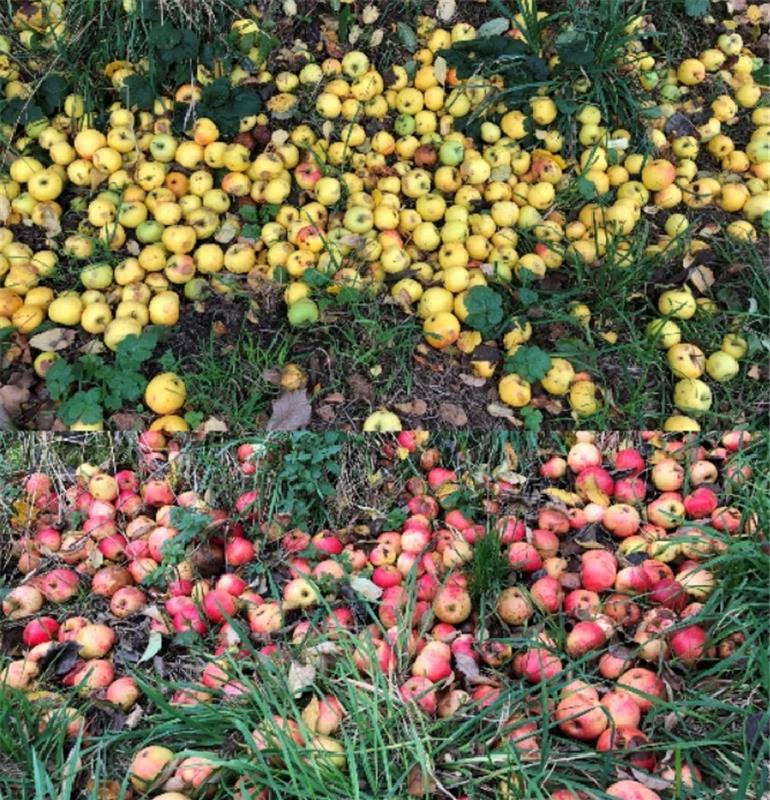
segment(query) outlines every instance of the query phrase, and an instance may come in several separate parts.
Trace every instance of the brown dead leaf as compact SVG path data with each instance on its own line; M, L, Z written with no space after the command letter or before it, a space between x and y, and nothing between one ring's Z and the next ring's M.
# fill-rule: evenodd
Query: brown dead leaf
M214 417L210 417L197 427L194 432L195 434L204 436L210 433L221 432L227 432L229 429L225 422Z
M62 230L60 218L49 204L41 204L40 211L40 225L45 231L47 237L54 238L60 234Z
M117 412L109 417L110 427L120 431L139 431L144 427L140 416L134 412Z
M57 351L65 349L71 345L75 339L76 333L74 329L60 328L54 328L30 337L29 342L30 347L42 351Z
M459 375L459 379L463 384L473 388L479 388L483 386L487 383L487 379L481 377L463 373Z
M442 420L456 427L464 427L468 422L468 416L464 409L460 406L452 403L445 402L440 404L439 409L439 415Z
M758 365L754 365L747 370L747 376L753 380L759 380L761 376L761 372Z
M306 389L287 392L278 397L273 403L271 416L268 421L266 427L267 431L293 431L306 427L310 421L312 414L312 408Z
M276 368L269 368L264 370L261 375L262 380L270 384L275 386L279 386L281 381L281 371Z
M316 411L317 415L323 420L330 423L334 421L336 417L336 413L331 405L325 403L318 406Z
M16 386L11 384L0 386L0 430L11 430L14 423L21 415L23 405L30 399L30 393L28 389Z
M345 380L352 392L352 400L362 400L373 401L374 397L374 391L368 379L359 373L355 373Z
M428 407L426 401L419 399L403 403L395 404L395 408L402 414L416 416L422 416L427 413Z
M327 395L324 399L326 403L337 404L345 402L345 396L338 392Z
M713 270L706 266L701 265L690 270L687 279L701 294L706 294L708 290L715 282L715 276Z
M517 427L521 427L524 423L516 417L513 409L508 406L501 403L491 403L486 406L488 412L492 417L506 419L512 424Z

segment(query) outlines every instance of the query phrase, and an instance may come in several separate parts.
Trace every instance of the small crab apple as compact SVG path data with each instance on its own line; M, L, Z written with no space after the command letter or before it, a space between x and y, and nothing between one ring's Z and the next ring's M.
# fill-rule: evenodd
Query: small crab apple
M633 506L623 503L619 503L610 506L606 509L602 521L603 526L614 535L619 538L625 538L634 535L639 529L641 520L639 513Z
M401 686L399 691L402 698L407 703L414 702L427 714L431 715L436 712L438 703L437 696L434 686L434 683L425 677L417 676L413 676L405 681Z
M24 628L22 635L22 640L27 647L33 647L39 644L51 641L55 639L59 626L57 621L53 617L47 616L43 616L29 622Z
M601 702L610 718L610 727L628 726L636 728L640 724L641 716L641 711L637 703L628 695L620 692L610 691L601 698Z
M591 442L578 442L570 448L567 457L567 462L573 473L579 473L589 467L600 467L602 463L602 457L601 452L597 446Z
M11 590L4 598L2 604L2 608L3 614L12 620L16 620L31 616L35 614L42 608L44 600L44 592L33 586L28 584L18 586Z
M619 471L627 472L632 476L637 476L645 470L646 466L643 456L634 448L627 448L617 452L614 459L614 468Z
M79 647L79 654L82 658L89 659L102 659L112 648L116 639L115 631L107 625L101 624L86 624L76 633L75 640Z
M568 465L566 460L561 457L551 457L539 467L539 473L541 476L550 480L557 480L563 477L566 473Z
M692 625L674 632L669 639L671 650L674 656L688 666L692 666L696 663L704 656L706 647L706 633L702 627L698 625Z
M509 587L502 592L497 605L497 613L504 622L510 625L517 626L522 625L533 615L533 607L531 602L525 591L518 587Z
M611 797L621 800L661 800L661 796L656 792L637 781L631 780L622 780L612 784L606 789L606 793Z
M114 680L107 686L105 694L105 700L109 703L118 707L125 711L133 707L141 695L141 693L133 677L128 676L124 676Z
M579 690L568 694L560 700L556 710L556 717L561 731L572 738L584 741L591 741L597 739L608 726L608 719L598 700L595 690Z
M129 768L130 782L135 789L142 792L146 792L154 786L159 785L169 770L170 765L175 755L170 749L157 745L146 747L137 752L133 759Z
M595 746L598 752L613 751L623 753L630 764L639 769L650 771L654 770L657 760L655 753L648 750L650 742L649 737L635 726L620 725L606 729L600 736Z
M582 555L580 576L584 588L596 592L606 591L614 586L617 570L617 561L614 555L604 550L590 550Z
M649 711L655 701L663 697L664 693L664 685L660 678L651 670L641 667L634 667L621 675L617 680L616 691L631 696L637 704L643 714Z
M603 646L606 640L605 634L603 630L597 623L587 620L583 620L576 623L568 635L566 641L566 651L573 658L578 658L593 650L595 650Z
M550 576L545 576L536 580L530 589L530 595L533 603L542 611L554 614L558 612L561 607L564 597L564 593L560 581Z

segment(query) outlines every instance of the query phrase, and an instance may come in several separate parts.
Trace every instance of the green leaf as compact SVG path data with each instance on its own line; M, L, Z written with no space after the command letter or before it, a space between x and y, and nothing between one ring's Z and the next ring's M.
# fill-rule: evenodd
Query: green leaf
M518 297L521 304L525 306L533 305L539 301L539 294L534 290L524 287L518 288Z
M118 346L115 365L120 369L134 370L151 357L159 339L159 329L150 327L137 336L133 334L127 336Z
M525 430L535 433L539 433L544 418L542 412L538 409L530 407L522 407L519 412L524 422Z
M243 226L242 226L240 234L243 238L258 240L261 234L262 226L258 223L249 223Z
M0 107L2 110L0 113L0 121L13 125L26 125L27 123L42 119L45 115L42 109L36 104L20 97L15 97L7 101L0 102Z
M595 184L583 175L580 175L575 181L575 185L581 198L588 200L593 200L597 195Z
M417 50L417 38L413 29L403 22L399 21L397 24L397 33L399 39L408 52L413 53Z
M592 45L587 36L580 32L573 30L567 30L558 35L555 42L555 48L562 63L566 65L575 66L586 66L592 63L594 59L594 53Z
M552 365L550 356L537 346L521 346L513 355L506 358L504 368L505 374L516 373L524 380L531 383L544 377Z
M137 106L140 110L152 110L155 98L155 90L148 78L143 76L134 74L127 77L124 82L121 92L123 100L127 107Z
M688 16L693 17L702 17L708 14L710 9L710 0L684 0L685 11Z
M86 424L94 424L100 422L103 417L101 405L102 396L99 389L91 389L87 391L78 391L60 406L57 413L60 419L67 425L71 425L77 422L82 422Z
M476 33L476 37L480 39L505 33L510 28L510 19L503 17L498 17L486 21L477 28Z
M65 99L70 90L70 84L62 75L55 73L49 73L41 82L35 94L35 98L40 104L45 113L49 115L59 111L62 107Z
M239 208L239 213L242 219L246 222L257 222L258 218L258 209L256 205L244 205Z
M75 379L75 375L72 365L64 359L57 359L49 368L45 375L46 386L50 395L53 400L58 401L65 397Z
M211 105L222 105L227 102L230 94L230 87L228 78L223 77L215 80L210 83L203 88L201 98L202 102Z
M465 321L467 325L479 331L484 339L494 338L504 317L502 298L499 293L486 286L475 286L469 290L464 302L465 306L469 313Z

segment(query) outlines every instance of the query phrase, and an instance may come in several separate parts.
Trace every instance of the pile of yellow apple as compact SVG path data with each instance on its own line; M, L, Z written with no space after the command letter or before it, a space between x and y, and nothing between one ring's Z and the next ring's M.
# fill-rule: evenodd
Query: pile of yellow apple
M647 246L647 253L663 253L692 226L684 212L715 206L735 216L726 228L728 236L754 241L759 220L770 208L770 106L760 105L764 92L751 75L757 61L736 32L720 35L717 45L673 68L661 69L636 40L628 79L659 90L661 115L649 123L648 142L633 142L630 131L609 128L598 107L586 104L574 114L579 146L574 162L564 156L556 102L546 95L533 96L526 112L493 102L499 78L459 81L438 51L477 36L473 26L460 22L449 31L422 16L415 72L395 64L389 82L360 50L316 63L308 51L302 68L272 73L262 64L252 77L240 67L230 77L234 84L249 78L276 87L265 113L242 119L241 137L225 142L212 119L194 117L199 84L181 86L173 99L193 105L187 137L171 135L171 97L157 98L154 114L112 104L106 129L95 128L80 96L68 96L63 113L30 126L14 141L19 154L0 181L0 200L6 199L6 225L28 221L51 230L64 211L59 199L70 186L69 207L83 214L79 228L59 245L35 253L0 227L0 323L28 333L46 318L102 336L110 349L148 324L173 325L179 319L180 295L197 300L207 286L219 294L233 293L240 275L283 281L290 324L303 326L319 319L318 292L336 293L345 285L384 291L422 320L426 342L439 350L453 345L468 356L477 375L491 379L499 365L472 355L483 339L477 331L463 329L472 287L517 281L524 273L539 280L550 270L607 262L620 272L634 261L633 238L645 207L656 207L662 230ZM693 416L711 407L711 392L701 374L721 382L734 376L747 347L737 331L726 332L722 349L705 360L696 346L682 342L675 319L716 311L716 304L685 286L660 295L661 318L650 323L649 334L667 350L677 382L673 400L680 412L667 420L667 428L698 429ZM548 394L567 397L574 414L586 417L601 410L601 392L591 375L576 371L567 359L556 358L540 385ZM706 106L711 116L693 135L666 137L664 124L675 112L692 113L705 107L697 85L719 79L726 91ZM57 294L43 285L62 257L82 264L81 287ZM255 239L241 236L239 204L276 205L277 211ZM532 386L514 373L499 379L499 399L516 409L532 402ZM276 125L294 112L317 122L276 130L263 150L242 143L255 126ZM590 182L602 199L563 211L558 200L579 179ZM513 316L501 341L504 354L513 354L534 332L523 316ZM478 143L456 130L456 121L484 105L489 106ZM747 145L741 150L727 132L740 120L754 126ZM576 302L570 311L581 324L590 325L590 307ZM257 21L243 19L232 25L242 36L259 30ZM115 86L140 67L128 65L111 73ZM328 287L303 279L310 268L328 276ZM28 87L12 79L5 86L7 96L23 95ZM24 154L33 139L47 155L43 161ZM533 124L538 145L534 150L521 146ZM708 245L695 238L687 246L694 252Z

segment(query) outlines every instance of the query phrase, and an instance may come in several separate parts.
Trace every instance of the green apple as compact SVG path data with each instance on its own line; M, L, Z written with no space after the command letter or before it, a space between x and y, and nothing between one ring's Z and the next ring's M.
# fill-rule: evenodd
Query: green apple
M394 129L399 136L408 136L415 132L416 124L414 117L408 114L399 114L394 121Z
M450 140L442 143L439 149L439 160L442 165L453 166L459 165L464 160L465 148L461 142Z
M108 263L96 263L87 266L81 271L80 276L81 283L88 289L104 289L110 286L113 281L113 269Z
M302 298L288 307L288 319L291 325L297 327L312 324L318 321L319 317L319 312L318 307L314 301L308 298Z
M149 244L159 242L166 227L154 220L147 220L136 226L135 234L138 241L144 244Z
M730 354L721 350L717 350L710 355L706 362L706 371L711 378L717 382L724 383L733 379L739 372L740 366L737 360Z

